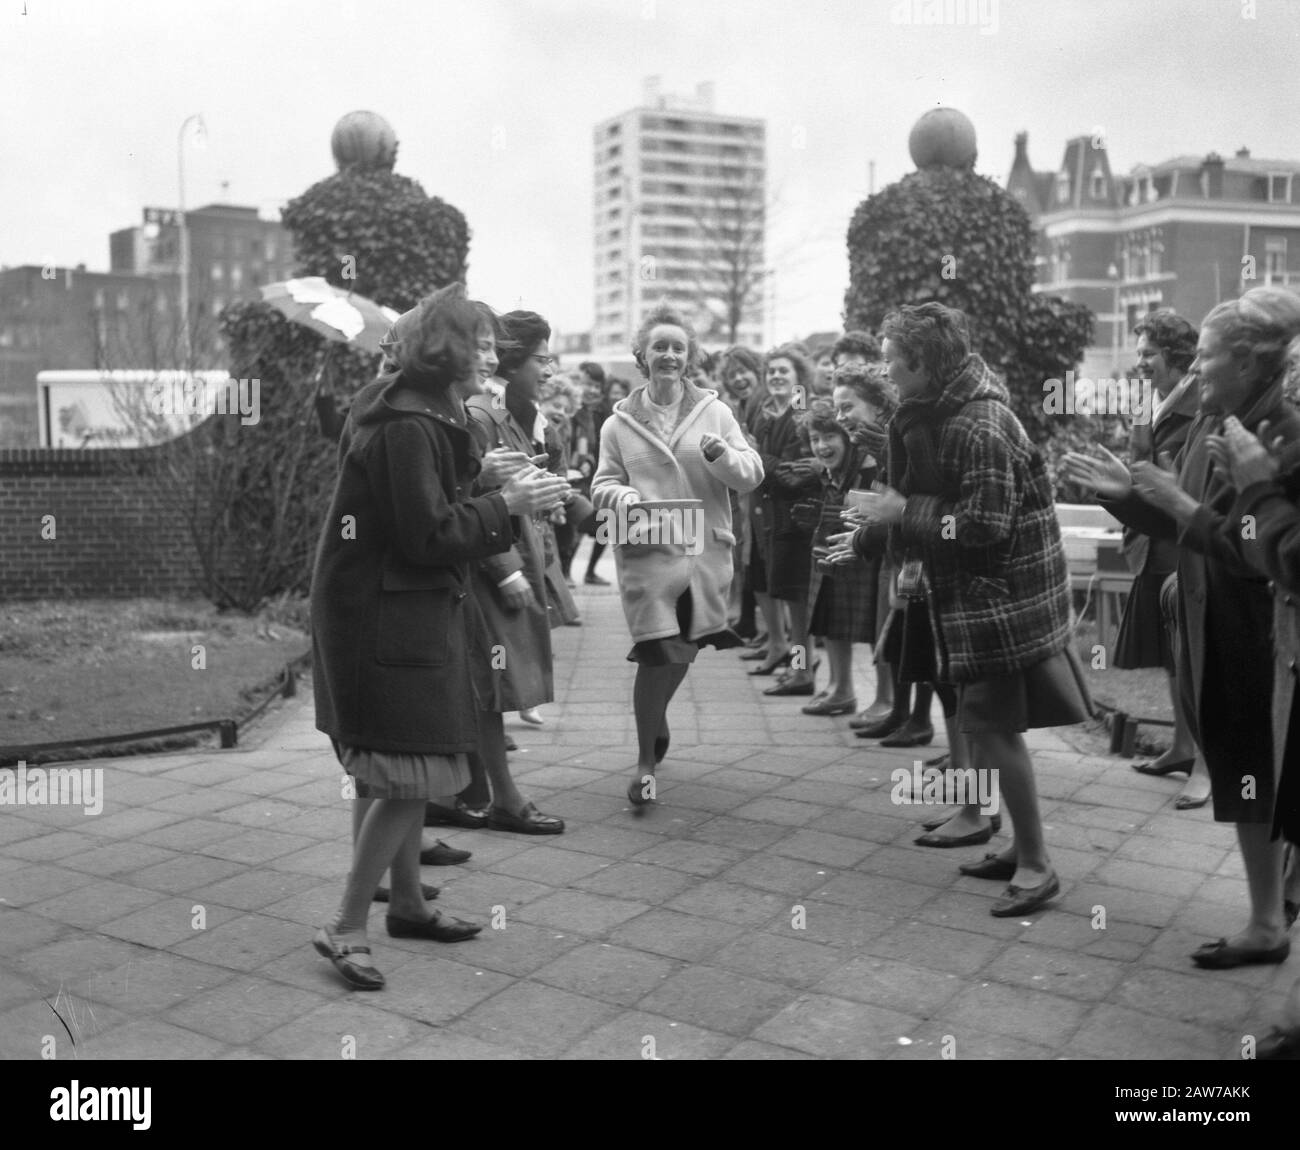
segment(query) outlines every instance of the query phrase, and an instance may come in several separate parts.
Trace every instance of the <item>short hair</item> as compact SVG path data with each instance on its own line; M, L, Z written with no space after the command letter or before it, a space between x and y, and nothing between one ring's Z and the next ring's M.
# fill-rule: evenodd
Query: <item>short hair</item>
M883 338L897 345L909 366L915 371L918 364L932 384L943 385L950 381L970 354L969 331L966 316L962 311L932 301L917 305L904 305L886 314L882 327Z
M696 362L699 349L695 330L681 311L671 304L665 302L657 305L649 311L636 334L632 350L634 359L642 375L648 377L648 368L644 353L651 332L657 325L673 325L681 328L687 337L688 349L686 368L692 367Z
M698 360L698 366L707 374L712 375L720 362L720 354L709 353L701 351Z
M545 319L537 313L529 311L512 311L500 317L504 337L498 344L499 372L503 373L517 369L528 359L539 342L550 340L551 328Z
M472 373L475 367L479 335L485 330L495 335L496 322L493 313L484 305L468 299L464 284L454 283L431 294L397 319L381 346L385 356L381 366L381 375L395 376L399 372L405 384L423 391L440 392Z
M869 363L879 362L882 358L880 346L875 337L865 331L855 330L844 333L829 349L833 360L838 360L841 355L860 355Z
M866 366L853 365L837 368L832 378L832 388L846 387L850 389L863 401L881 409L883 421L888 422L894 415L899 404L897 389L882 366L873 364Z
M757 381L761 382L764 374L762 357L758 353L747 347L735 345L721 353L720 374L724 380L738 370L752 371Z
M1148 339L1163 353L1165 362L1174 370L1185 373L1196 356L1198 331L1191 323L1169 308L1162 308L1147 314L1135 326L1132 333L1136 336L1147 335Z
M803 344L795 342L782 345L769 352L766 357L766 363L770 364L774 359L783 358L789 360L794 367L797 383L807 392L811 391L811 386L814 375L814 369L806 354Z
M1259 364L1262 378L1273 380L1285 366L1288 346L1300 332L1300 295L1280 288L1260 287L1250 290L1237 299L1223 302L1212 309L1203 322L1202 328L1215 328L1238 359L1253 351Z
M587 376L594 382L599 385L604 386L606 379L606 374L604 368L600 364L593 361L587 361L580 364L578 370Z
M841 424L837 422L833 404L822 397L810 403L802 420L808 434L815 432L825 435L833 434L842 439L847 446L851 444L849 434Z

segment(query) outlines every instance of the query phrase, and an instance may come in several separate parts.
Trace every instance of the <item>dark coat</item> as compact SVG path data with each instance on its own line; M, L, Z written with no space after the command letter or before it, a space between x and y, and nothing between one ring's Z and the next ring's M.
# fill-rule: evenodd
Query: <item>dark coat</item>
M889 547L894 559L921 558L928 579L928 599L935 632L938 681L959 684L1008 674L1031 667L1065 650L1070 635L1070 594L1067 567L1050 482L1044 461L1010 408L1007 389L978 356L972 355L937 395L904 401L891 420L886 464L891 486L907 497L902 521L889 529ZM854 545L863 556L877 552L880 532L865 527L855 534ZM921 476L932 470L940 490L936 494Z
M883 619L877 619L881 557L864 558L860 556L825 572L811 559L808 601L812 610L812 634L874 644ZM866 447L850 446L835 476L823 471L821 477L820 525L814 543L822 542L829 536L847 530L840 517L848 490L869 488L879 470Z
M1262 763L1272 763L1273 601L1267 578L1248 556L1255 544L1243 540L1243 523L1232 512L1237 494L1225 477L1211 466L1205 440L1221 428L1221 417L1206 412L1198 416L1175 463L1180 487L1201 504L1189 525L1181 531L1176 521L1131 492L1123 501L1101 501L1119 520L1155 538L1176 540L1180 548L1178 565L1179 685L1188 700L1193 732L1215 779L1257 773ZM1300 438L1300 419L1284 400L1279 379L1237 416L1249 431L1268 419L1273 432L1292 442ZM1258 806L1243 806L1233 801L1234 821L1263 821L1272 805L1271 777L1257 784ZM1207 691L1207 679L1218 683L1216 692ZM1219 792L1216 787L1216 816L1219 812Z
M478 452L458 401L448 395L433 397L402 387L400 377L383 376L358 392L341 437L338 480L317 551L311 591L316 727L340 742L362 748L423 754L450 754L475 750L478 742L477 700L488 658L482 621L469 590L469 564L510 547L510 520L500 494L470 499L471 484L480 467Z

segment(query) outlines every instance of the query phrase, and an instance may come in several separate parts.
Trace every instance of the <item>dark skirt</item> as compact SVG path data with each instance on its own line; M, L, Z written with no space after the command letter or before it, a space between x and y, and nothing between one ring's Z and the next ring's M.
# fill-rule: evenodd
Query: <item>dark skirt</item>
M810 598L814 598L809 629L811 634L831 639L874 644L878 633L877 615L879 560L839 564L827 571L813 569L810 576Z
M672 664L692 664L703 646L712 646L721 650L744 646L744 641L729 629L704 636L697 640L691 640L689 636L693 615L693 599L689 587L679 598L676 604L676 615L680 630L677 636L636 642L626 660L649 666L664 666Z
M1116 641L1112 663L1114 667L1122 669L1161 667L1172 673L1175 665L1172 641L1167 629L1161 605L1161 590L1170 573L1146 572L1136 576L1126 602Z
M807 600L809 586L813 532L800 534L784 534L770 537L765 541L767 554L767 591L774 599L799 602Z
M1300 844L1300 689L1293 690L1281 776L1277 783L1277 796L1274 814L1274 837L1281 836L1286 842Z
M902 683L927 683L936 681L938 669L935 642L928 605L924 600L904 600L901 607L891 609L880 643L880 657L894 668L897 680Z
M1091 717L1093 707L1079 656L1071 645L1064 651L1021 671L957 685L957 722L961 732L1010 731L1021 732L1034 728L1062 726L1081 722Z

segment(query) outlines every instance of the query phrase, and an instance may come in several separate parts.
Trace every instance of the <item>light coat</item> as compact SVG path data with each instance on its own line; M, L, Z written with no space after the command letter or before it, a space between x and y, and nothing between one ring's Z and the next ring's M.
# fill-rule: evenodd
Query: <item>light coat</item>
M702 541L619 544L617 535L611 538L625 614L634 642L673 637L680 633L675 605L687 588L691 591L693 612L690 639L695 640L727 629L727 598L733 574L733 535L729 491L749 492L764 479L759 455L749 446L732 412L716 395L684 382L683 406L677 426L665 442L653 429L647 413L645 385L617 404L602 429L599 466L592 484L592 499L605 526L614 523L619 507L644 500L693 499L703 500ZM699 443L706 432L719 436L728 446L713 463L705 459Z

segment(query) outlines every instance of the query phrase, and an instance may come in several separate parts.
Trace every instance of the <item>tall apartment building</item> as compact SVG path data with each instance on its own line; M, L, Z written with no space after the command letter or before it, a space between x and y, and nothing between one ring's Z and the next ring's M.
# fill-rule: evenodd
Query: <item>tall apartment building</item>
M643 105L600 123L594 130L595 214L595 313L591 351L594 359L627 361L636 329L651 308L664 299L684 309L706 348L721 347L730 341L732 311L737 319L735 342L761 349L763 341L766 175L765 126L761 119L725 116L714 113L712 84L699 84L694 98L660 94L657 77L647 80Z
M1154 165L1139 164L1127 175L1113 175L1103 141L1084 136L1067 141L1061 166L1054 172L1034 172L1027 155L1027 134L1020 133L1007 186L1027 210L1036 228L1039 243L1037 288L1087 304L1098 317L1094 346L1089 348L1080 372L1095 377L1132 367L1133 328L1143 313L1168 306L1196 324L1219 302L1266 283L1300 288L1300 161L1254 159L1245 147L1226 160L1217 154L1176 157Z

